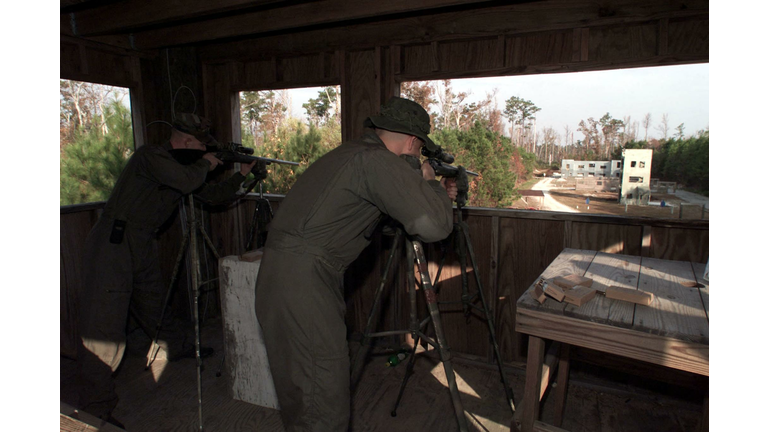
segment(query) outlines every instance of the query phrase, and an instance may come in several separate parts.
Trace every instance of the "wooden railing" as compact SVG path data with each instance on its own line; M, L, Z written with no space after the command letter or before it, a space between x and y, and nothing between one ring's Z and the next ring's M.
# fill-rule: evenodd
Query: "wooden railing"
M504 361L516 362L524 360L526 341L514 332L515 302L535 279L564 248L588 249L622 254L706 263L709 253L709 221L673 220L505 209L464 208L462 217L468 226L485 295L494 316L497 337ZM80 261L85 239L103 204L61 207L61 354L72 355L77 333L74 322L77 313L74 301L80 281ZM362 331L391 246L391 238L379 235L350 267L345 278L345 289L347 293L347 324L350 334ZM482 361L493 362L488 336L484 322L474 318L467 321L459 308L442 307L443 323L452 351L475 357ZM211 217L211 234L221 256L242 253L242 239L231 238L247 232L254 206L253 200L248 197L236 206ZM408 317L403 256L391 276L392 286L380 311L379 330L405 328ZM439 283L440 300L458 300L461 292L460 272L456 253L448 246L446 261ZM177 246L178 235L170 228L161 238L161 257L164 276L169 276ZM427 247L433 277L442 253L438 243ZM269 196L274 209L279 205L280 197ZM474 277L470 275L470 289L475 289ZM220 223L224 219L231 222Z

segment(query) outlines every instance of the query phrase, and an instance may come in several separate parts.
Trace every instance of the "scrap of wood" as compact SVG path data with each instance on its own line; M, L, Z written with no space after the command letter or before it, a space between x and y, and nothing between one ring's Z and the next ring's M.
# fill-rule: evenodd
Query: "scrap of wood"
M565 301L579 307L591 300L597 294L597 290L584 286L578 285L573 288L564 292L565 297Z
M547 281L543 283L544 287L544 293L548 295L553 298L559 302L562 302L565 296L563 290L558 286L553 283Z
M614 286L609 286L606 290L605 294L607 298L621 300L643 305L650 305L654 297L653 293L647 292L637 289L632 289Z
M546 296L540 284L538 282L534 287L534 288L530 293L531 297L537 301L541 304L542 303L546 300Z
M570 274L566 276L561 276L553 278L551 281L562 288L571 289L578 285L586 287L591 287L593 282L592 279L581 276L574 274Z
M261 260L263 253L263 252L260 248L259 250L251 251L243 254L238 257L242 261L253 262Z

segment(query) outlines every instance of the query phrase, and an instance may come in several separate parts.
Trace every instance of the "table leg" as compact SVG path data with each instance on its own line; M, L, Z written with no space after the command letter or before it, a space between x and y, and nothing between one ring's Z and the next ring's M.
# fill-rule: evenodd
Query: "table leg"
M521 427L523 432L533 432L534 422L538 419L540 406L539 397L545 344L543 339L535 336L529 336L528 351L526 370L526 377L522 410L523 408Z
M702 415L702 419L699 428L700 432L709 432L709 410L708 412L709 404L709 397L708 392L704 399Z
M567 393L569 373L570 345L563 343L561 346L557 380L557 387L555 393L555 406L554 425L558 427L562 426L565 404Z

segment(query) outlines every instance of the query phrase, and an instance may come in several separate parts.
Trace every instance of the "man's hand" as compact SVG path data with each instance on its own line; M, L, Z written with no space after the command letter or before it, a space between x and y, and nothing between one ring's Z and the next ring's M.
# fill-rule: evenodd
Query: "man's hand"
M435 172L431 165L425 160L422 164L421 167L422 175L425 180L435 180L436 177Z
M247 176L248 174L258 162L258 159L255 159L249 164L240 163L240 172L243 176Z
M210 164L209 168L209 172L213 170L219 165L223 164L223 162L219 159L212 153L205 153L202 158L208 160Z
M441 180L441 185L445 188L448 195L451 201L455 201L458 193L458 189L456 183L456 178L449 178L443 177Z

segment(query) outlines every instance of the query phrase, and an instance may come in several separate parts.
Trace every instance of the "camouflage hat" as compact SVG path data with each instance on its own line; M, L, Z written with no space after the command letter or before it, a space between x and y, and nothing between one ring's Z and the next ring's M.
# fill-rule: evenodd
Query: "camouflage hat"
M434 151L439 147L427 136L430 132L430 117L426 110L419 104L411 100L397 97L393 97L383 105L378 116L372 116L367 118L364 122L364 127L373 127L406 134L418 137L423 141L428 150Z
M209 145L215 145L218 143L210 133L211 121L204 117L199 116L193 113L177 113L174 121L173 122L173 127L181 132L194 136L204 144Z

